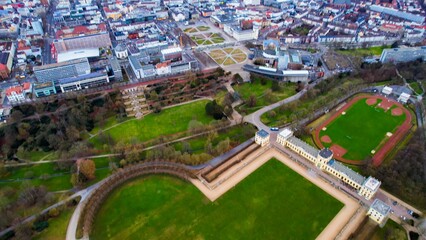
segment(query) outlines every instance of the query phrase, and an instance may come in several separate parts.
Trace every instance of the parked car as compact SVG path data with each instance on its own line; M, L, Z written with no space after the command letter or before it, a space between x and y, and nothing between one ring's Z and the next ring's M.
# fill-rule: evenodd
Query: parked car
M273 131L279 131L279 128L277 127L271 127L270 130Z

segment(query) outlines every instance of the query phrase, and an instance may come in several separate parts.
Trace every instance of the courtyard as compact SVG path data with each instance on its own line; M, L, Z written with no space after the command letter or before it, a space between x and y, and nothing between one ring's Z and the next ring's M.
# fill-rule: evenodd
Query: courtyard
M246 61L247 57L246 53L245 53L241 50L237 48L234 48L230 47L228 48L209 50L208 55L219 65L227 66L229 65L238 64L243 62Z

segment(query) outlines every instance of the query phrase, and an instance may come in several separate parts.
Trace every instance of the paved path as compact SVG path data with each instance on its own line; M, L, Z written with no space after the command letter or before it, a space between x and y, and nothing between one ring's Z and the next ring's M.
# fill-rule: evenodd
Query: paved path
M259 129L269 129L269 127L264 124L260 119L261 115L276 108L280 106L297 100L305 94L307 90L303 88L303 90L294 95L275 103L268 106L264 107L257 111L244 117L244 121L250 123L254 125Z

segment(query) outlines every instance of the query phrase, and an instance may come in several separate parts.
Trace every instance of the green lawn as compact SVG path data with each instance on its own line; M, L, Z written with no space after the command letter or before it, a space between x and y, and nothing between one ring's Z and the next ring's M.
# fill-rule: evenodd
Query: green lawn
M355 56L363 57L370 56L380 56L384 48L385 49L390 48L390 46L378 46L376 47L365 48L361 48L346 50L338 50L337 52L341 54Z
M377 148L386 137L386 132L394 132L395 130L406 118L405 114L398 116L392 116L389 109L386 113L381 107L376 107L380 100L374 105L370 106L366 104L366 99L364 98L353 104L346 112L346 115L341 115L328 125L326 131L320 131L320 136L328 135L332 139L332 143L335 143L345 148L348 152L342 157L352 160L363 160L370 155L372 150ZM322 143L328 148L331 144Z
M235 146L240 144L254 136L256 129L250 125L238 125L230 128L224 131L218 132L218 136L212 140L212 145L215 146L221 141L225 140L226 138L230 138L231 145ZM196 154L203 153L205 144L207 140L207 136L200 136L202 137L197 137L187 141L190 145L192 153ZM181 151L183 147L182 141L173 145L177 151ZM253 133L247 136L246 133L251 133L249 132Z
M39 164L27 166L15 167L6 168L8 172L7 176L0 179L0 189L5 186L18 187L22 184L23 180L26 179L26 175L28 176L28 172L32 172L32 177L26 181L30 181L35 186L45 185L49 191L55 191L68 190L73 187L70 181L71 176L69 171L63 170L56 170L56 163L43 163ZM97 170L96 171L96 177L89 185L101 180L106 177L110 172L109 167L109 158L99 158L97 159L92 159L95 161ZM43 179L42 175L45 175L45 178ZM112 160L117 161L116 158Z
M49 227L44 230L40 233L36 235L33 239L38 240L51 240L64 239L66 235L68 224L71 217L74 211L75 207L69 207L62 211L60 215L58 217L49 219L48 221L49 225Z
M404 240L408 239L405 229L401 226L395 222L389 219L386 224L383 228L377 227L377 230L371 238L370 240L376 240L391 239L395 239ZM389 238L390 235L393 238Z
M143 119L126 122L104 132L104 133L112 135L110 136L116 141L122 140L126 142L129 142L133 140L142 142L162 136L176 133L188 130L188 123L192 120L196 120L204 124L210 123L213 119L205 113L205 106L208 101L206 100L202 100L162 110L161 112L157 114L153 113L146 115ZM97 137L90 139L93 144L100 145Z
M315 239L344 205L310 182L277 160L272 160L253 173L215 202L211 202L193 185L171 177L163 176L151 176L134 180L115 190L103 204L97 215L91 239Z
M413 89L416 94L422 94L423 92L423 91L419 83L417 82L413 82L409 84L412 89Z
M236 92L240 95L241 99L247 101L251 95L256 96L256 105L253 107L248 107L246 104L239 107L238 111L239 110L248 114L254 112L259 109L263 107L279 101L288 97L295 94L295 83L282 83L281 90L276 92L272 92L271 99L267 99L266 92L271 88L272 84L272 80L266 80L266 84L262 84L258 78L254 78L251 83L245 83L232 86Z
M18 151L17 153L17 157L21 159L32 161L38 161L42 159L50 154L51 154L51 152L37 151Z

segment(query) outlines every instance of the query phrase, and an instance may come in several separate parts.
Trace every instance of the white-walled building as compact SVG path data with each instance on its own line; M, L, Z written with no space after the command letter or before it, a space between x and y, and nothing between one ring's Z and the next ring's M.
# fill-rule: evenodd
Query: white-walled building
M263 147L264 146L268 144L269 143L269 139L270 137L269 133L262 129L263 130L261 130L257 132L256 133L255 138L255 142Z
M371 176L366 178L348 167L332 158L333 156L333 152L327 148L320 150L313 147L301 140L295 137L290 129L286 128L278 134L276 142L281 145L289 148L298 154L311 162L317 167L340 180L349 185L358 191L358 194L368 199L372 198L379 188L381 182Z
M378 199L375 199L373 203L370 207L367 213L367 214L370 218L376 222L382 227L384 226L389 216L389 215L391 208L390 206L386 204L382 201Z
M6 91L5 90L6 96L10 103L15 103L24 101L26 98L26 94L31 93L32 91L32 84L27 82L21 85L9 87Z

